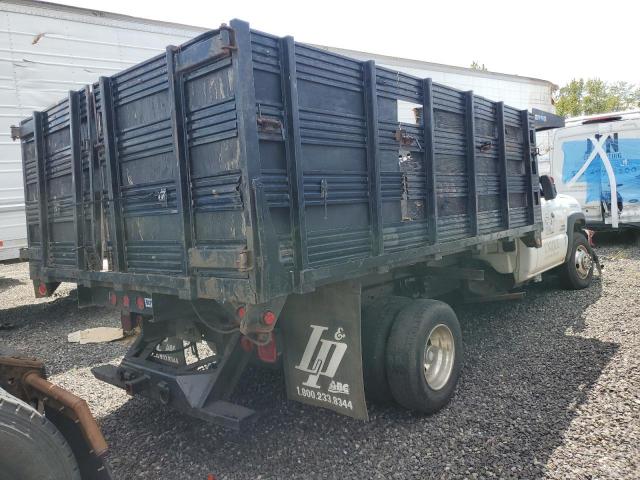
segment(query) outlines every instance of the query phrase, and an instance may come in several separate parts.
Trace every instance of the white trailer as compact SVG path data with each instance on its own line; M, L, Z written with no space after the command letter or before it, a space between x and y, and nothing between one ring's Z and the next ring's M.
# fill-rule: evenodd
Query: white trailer
M640 110L636 111L608 113L567 119L565 127L538 133L537 142L541 152L539 160L541 173L550 173L554 178L558 191L576 198L580 204L588 226L598 229L640 226Z
M21 247L27 247L20 144L11 140L10 127L17 124L35 110L41 110L54 103L72 89L79 89L101 75L110 75L163 51L167 44L180 44L202 32L200 28L154 21L34 1L3 0L0 4L0 260L17 258Z

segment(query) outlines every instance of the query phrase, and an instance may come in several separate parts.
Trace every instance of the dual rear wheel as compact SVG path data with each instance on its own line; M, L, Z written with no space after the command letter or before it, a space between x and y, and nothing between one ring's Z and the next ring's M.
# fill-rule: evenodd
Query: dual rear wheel
M460 372L463 356L462 336L457 317L449 305L440 301L425 299L412 300L404 297L381 297L364 308L362 322L363 369L366 393L369 400L381 403L395 402L408 409L426 413L433 413L442 408L452 397Z

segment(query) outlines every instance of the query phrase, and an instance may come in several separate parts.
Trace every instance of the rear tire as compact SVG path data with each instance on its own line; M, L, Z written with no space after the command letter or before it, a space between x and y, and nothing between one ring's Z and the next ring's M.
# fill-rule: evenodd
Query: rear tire
M594 262L591 256L590 249L586 236L579 232L574 232L572 241L571 250L567 261L561 267L560 271L562 282L565 288L574 290L587 288L591 283L593 275Z
M386 346L391 328L399 312L412 302L409 298L397 296L384 296L376 299L363 308L362 317L362 344L363 374L366 398L375 403L388 404L394 401L387 381L386 364Z
M26 480L80 480L80 473L76 460L68 443L55 426L36 410L26 403L14 397L0 387L0 480L13 480L17 479Z
M450 306L443 302L427 299L414 301L399 313L391 330L387 344L386 359L388 380L391 391L396 401L405 408L425 413L433 413L445 406L453 395L461 369L463 357L463 349L461 329L456 316Z

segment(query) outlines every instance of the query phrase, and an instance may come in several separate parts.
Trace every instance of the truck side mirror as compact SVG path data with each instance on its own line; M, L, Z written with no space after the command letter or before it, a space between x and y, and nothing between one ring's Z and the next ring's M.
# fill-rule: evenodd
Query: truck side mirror
M542 175L539 179L542 191L542 196L547 200L552 200L557 197L557 192L555 184L553 178L547 175Z

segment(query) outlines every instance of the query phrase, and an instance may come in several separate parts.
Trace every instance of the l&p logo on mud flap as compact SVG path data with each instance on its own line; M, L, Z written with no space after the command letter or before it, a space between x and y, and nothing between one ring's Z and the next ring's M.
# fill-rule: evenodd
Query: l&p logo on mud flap
M316 325L310 325L312 330L311 334L300 362L295 368L309 374L308 379L301 384L318 390L321 386L317 383L321 375L332 379L329 391L338 393L349 394L349 384L335 383L333 379L347 350L347 344L339 341L329 340L322 338L324 332L330 328ZM345 336L343 329L339 328L334 335L335 340L342 340Z

